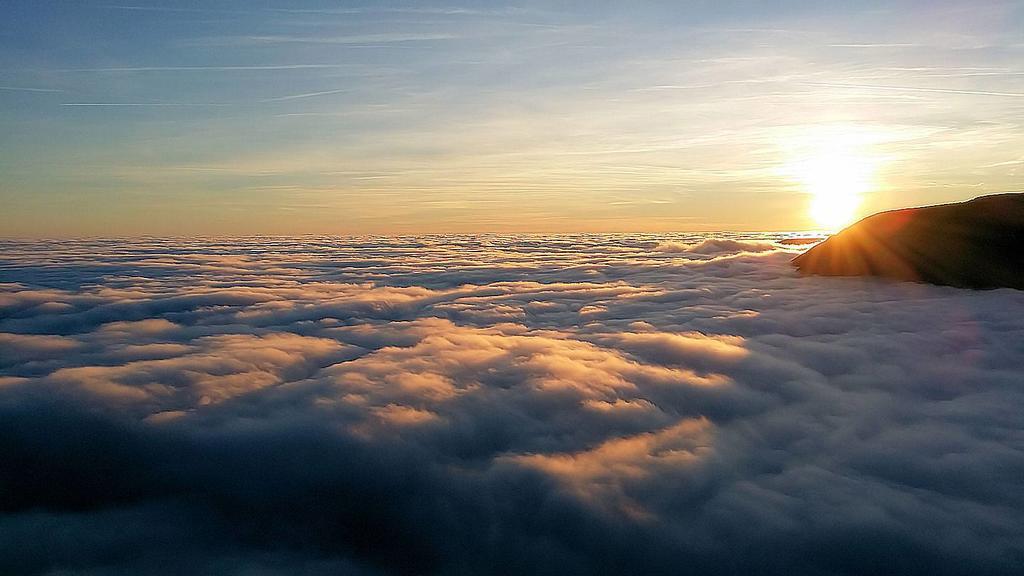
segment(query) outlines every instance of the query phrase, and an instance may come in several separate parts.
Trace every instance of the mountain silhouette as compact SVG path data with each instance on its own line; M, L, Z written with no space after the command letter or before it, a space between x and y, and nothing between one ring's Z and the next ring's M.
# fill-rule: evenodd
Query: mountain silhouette
M801 273L832 276L873 276L975 289L1010 288L1024 289L1024 193L1009 193L980 197L966 202L886 211L867 217L810 249L792 261Z

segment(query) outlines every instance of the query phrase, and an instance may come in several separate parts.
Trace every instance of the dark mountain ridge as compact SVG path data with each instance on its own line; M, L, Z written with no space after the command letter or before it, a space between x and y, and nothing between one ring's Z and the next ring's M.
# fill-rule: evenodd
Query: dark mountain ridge
M976 289L1011 288L1024 289L1024 193L1008 193L981 197L966 202L886 211L865 218L810 249L792 261L802 274L835 276L872 276Z

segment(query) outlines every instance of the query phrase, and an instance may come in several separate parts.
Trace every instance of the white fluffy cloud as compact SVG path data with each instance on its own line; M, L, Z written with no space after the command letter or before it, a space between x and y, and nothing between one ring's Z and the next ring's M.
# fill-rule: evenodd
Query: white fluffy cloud
M1024 292L1006 290L983 292L857 279L800 278L787 263L796 252L773 236L583 235L546 237L465 236L386 239L317 238L192 241L84 242L75 245L4 241L0 255L0 564L5 572L159 573L186 570L214 573L677 573L682 565L703 572L757 574L954 573L1011 574L1024 560Z

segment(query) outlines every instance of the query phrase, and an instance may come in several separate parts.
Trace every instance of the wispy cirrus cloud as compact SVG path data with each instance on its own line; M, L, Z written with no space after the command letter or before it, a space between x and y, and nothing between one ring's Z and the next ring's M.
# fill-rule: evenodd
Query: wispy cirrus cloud
M229 14L240 14L251 13L251 11L243 10L208 8L180 7L153 5L104 5L102 8L118 10L141 12L159 12L182 13L206 13Z
M211 71L215 72L228 71L266 71L289 70L314 70L348 68L354 66L351 64L286 64L282 65L231 65L209 66L130 66L116 67L59 69L54 72L194 72Z
M58 105L69 107L168 107L172 108L179 107L225 107L230 105L225 103L193 103L171 102L65 102Z
M237 42L263 44L339 44L343 45L408 43L415 42L427 42L451 40L459 38L459 34L451 33L424 33L382 32L380 33L343 35L329 36L281 35L253 36L240 37L233 40ZM231 43L232 39L223 39L223 40Z
M469 16L515 13L529 13L527 10L511 8L503 10L483 10L459 7L399 6L375 6L371 5L340 8L259 7L246 10L158 6L154 5L106 5L102 8L127 11L146 12L211 13L232 14L249 14L262 12L284 14L348 15L367 14L403 14Z
M859 84L814 82L804 82L804 84L812 86L819 86L833 88L844 88L864 90L915 92L954 94L988 96L1024 97L1024 92L1010 92L986 90L959 89L951 88L889 85Z
M33 87L11 86L0 86L0 90L7 91L38 93L57 93L64 92L64 90L58 89Z

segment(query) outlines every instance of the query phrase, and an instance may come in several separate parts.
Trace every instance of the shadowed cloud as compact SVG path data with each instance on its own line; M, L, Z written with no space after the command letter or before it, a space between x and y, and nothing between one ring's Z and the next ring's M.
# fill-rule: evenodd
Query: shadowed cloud
M795 249L763 235L629 235L161 240L66 243L5 241L0 259L0 544L0 569L11 573L458 574L500 573L589 574L705 572L747 574L847 574L888 571L906 574L1012 574L1024 556L1020 390L1024 322L1005 311L1024 306L1020 291L978 292L856 279L802 278L788 266Z

